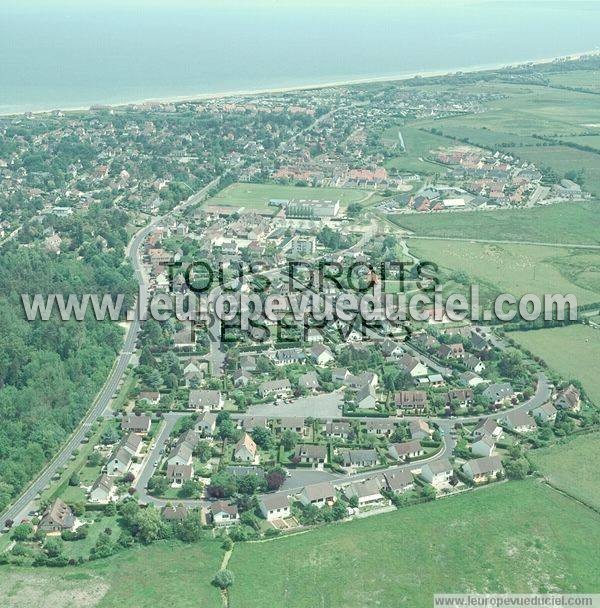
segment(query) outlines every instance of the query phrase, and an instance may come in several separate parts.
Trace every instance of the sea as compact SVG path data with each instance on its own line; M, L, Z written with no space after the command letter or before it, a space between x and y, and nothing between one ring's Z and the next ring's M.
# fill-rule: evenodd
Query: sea
M194 0L0 0L0 114L86 107L96 104L118 104L146 100L188 98L210 94L263 90L496 66L598 50L600 43L600 1L497 0L403 0Z

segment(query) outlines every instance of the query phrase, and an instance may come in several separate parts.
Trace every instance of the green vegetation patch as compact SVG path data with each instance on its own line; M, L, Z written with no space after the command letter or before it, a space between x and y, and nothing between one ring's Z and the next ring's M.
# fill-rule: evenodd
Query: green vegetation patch
M573 438L553 447L535 450L530 453L530 459L551 483L579 500L600 510L600 471L597 460L589 456L600 453L600 433L594 433Z
M575 378L581 381L586 392L592 401L600 405L600 376L598 372L598 361L600 361L600 330L584 325L577 324L566 327L511 333L512 337L523 346L546 361L549 366L566 378Z
M600 518L597 514L535 481L512 483L379 516L324 528L313 532L267 542L236 545L229 567L237 579L231 591L233 604L246 607L297 608L363 606L430 608L434 593L477 591L481 592L586 591L596 588L600 557L597 548L600 537Z

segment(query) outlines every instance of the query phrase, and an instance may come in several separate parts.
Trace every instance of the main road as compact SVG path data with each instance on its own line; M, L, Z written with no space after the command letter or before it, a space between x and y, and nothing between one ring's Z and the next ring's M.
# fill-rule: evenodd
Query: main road
M32 503L50 483L55 475L66 465L85 438L92 426L108 407L115 393L119 387L130 363L135 347L141 324L137 314L128 326L122 347L105 383L96 397L92 406L56 456L52 459L16 500L0 515L0 528L4 527L8 520L18 523L26 516ZM148 294L148 281L143 269L141 257L141 246L149 234L162 222L170 216L202 201L219 182L222 177L217 177L206 186L165 215L157 217L135 234L128 245L126 253L134 269L134 275L139 286L138 301L144 301Z

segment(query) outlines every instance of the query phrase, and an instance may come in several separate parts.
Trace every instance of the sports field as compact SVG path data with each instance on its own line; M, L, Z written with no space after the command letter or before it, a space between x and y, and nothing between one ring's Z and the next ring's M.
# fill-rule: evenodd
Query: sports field
M552 484L585 503L600 510L600 468L596 459L589 456L600 454L600 433L593 433L580 436L570 439L559 445L530 452L530 458L539 470Z
M272 184L235 183L229 186L207 201L206 205L230 206L250 210L267 210L276 211L276 207L268 205L271 199L294 199L339 200L342 206L346 206L351 203L370 199L370 190L342 188L318 188Z
M600 405L600 376L598 372L598 361L600 361L600 330L584 325L579 324L560 328L555 328L524 332L517 332L511 333L511 337L535 354L543 358L549 366L568 379L575 378L581 381L589 397L593 400L595 404Z
M476 492L350 523L329 526L313 532L267 542L236 545L229 567L237 577L232 592L232 605L247 608L311 608L324 605L329 608L364 607L394 608L398 606L431 608L433 594L439 592L477 592L598 591L600 587L597 574L600 563L600 516L556 492L531 480L506 484Z

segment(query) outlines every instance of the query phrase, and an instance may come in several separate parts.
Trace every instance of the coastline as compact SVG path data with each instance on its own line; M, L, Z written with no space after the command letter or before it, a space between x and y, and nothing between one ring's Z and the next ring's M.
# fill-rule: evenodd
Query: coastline
M552 63L556 61L576 61L588 56L600 56L600 50L595 49L570 54L532 60L525 60L508 63L502 62L491 64L460 67L398 74L378 75L345 79L320 83L313 83L270 87L254 89L204 93L126 101L121 101L114 103L104 103L100 102L83 106L61 107L53 107L36 110L25 110L5 112L0 111L0 118L49 114L53 112L78 113L90 111L91 106L100 106L113 109L123 108L134 105L195 102L219 99L242 97L249 97L306 91L383 82L399 82L416 78L448 77L460 73L474 73L502 69L508 69L520 67L527 65L539 65Z

